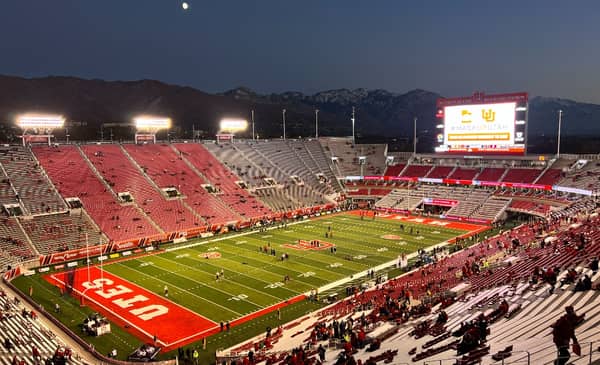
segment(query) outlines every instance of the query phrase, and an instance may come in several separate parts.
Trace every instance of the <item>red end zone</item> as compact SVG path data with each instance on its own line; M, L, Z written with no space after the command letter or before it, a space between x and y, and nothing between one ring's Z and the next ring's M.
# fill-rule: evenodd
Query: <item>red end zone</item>
M382 218L385 219L390 219L433 226L442 227L467 231L468 233L458 236L459 238L467 237L472 235L489 229L489 226L448 220L440 220L431 218L414 216L410 216L399 214L377 211L376 219ZM363 215L372 219L374 212L372 211L364 211L356 210L349 213L358 216Z
M90 267L90 280L88 281L87 267L74 270L72 274L68 272L58 273L45 276L45 280L65 290L65 283L72 283L73 293L76 297L84 298L85 303L91 306L118 324L123 325L131 332L150 343L156 335L158 344L163 346L166 350L198 340L219 327L216 323L168 300L106 271L102 271L96 267Z

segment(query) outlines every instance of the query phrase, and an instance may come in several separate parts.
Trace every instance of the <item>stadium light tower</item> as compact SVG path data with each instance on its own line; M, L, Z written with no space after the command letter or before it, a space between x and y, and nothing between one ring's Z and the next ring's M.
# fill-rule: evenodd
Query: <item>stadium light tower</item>
M252 139L254 140L256 139L255 132L255 119L254 110L251 110L251 114L252 130Z
M17 116L16 123L22 130L22 140L23 146L27 145L28 143L43 142L51 146L51 139L54 137L51 132L55 129L62 128L65 122L65 117L58 115L25 114Z
M315 138L318 139L318 117L319 109L315 109Z
M283 109L282 112L283 130L283 140L287 139L286 138L286 109Z
M354 147L355 143L355 108L353 105L352 110L352 115L351 119L352 125L352 144Z
M139 116L134 119L134 124L136 128L135 143L148 143L146 142L156 143L156 134L159 130L166 129L168 130L171 126L172 123L170 118L150 116ZM168 133L166 138L170 139L170 135ZM102 134L103 136L103 129Z
M413 123L414 121L413 136L413 155L416 156L417 150L417 117L414 117Z
M561 157L560 156L560 150L561 138L561 134L562 116L563 112L564 111L560 110L558 112L558 126L557 153L557 158Z
M239 119L225 118L220 121L220 129L216 137L218 143L228 141L233 143L234 135L237 133L241 133L247 130L248 126L248 122L244 119Z

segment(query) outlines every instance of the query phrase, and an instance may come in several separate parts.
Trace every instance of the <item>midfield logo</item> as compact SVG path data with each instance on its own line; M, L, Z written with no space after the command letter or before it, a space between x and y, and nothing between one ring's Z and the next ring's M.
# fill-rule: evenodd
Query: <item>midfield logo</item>
M286 243L281 246L285 247L298 250L322 250L331 248L334 244L327 242L319 240L306 241L304 240L298 240L296 244L292 244Z

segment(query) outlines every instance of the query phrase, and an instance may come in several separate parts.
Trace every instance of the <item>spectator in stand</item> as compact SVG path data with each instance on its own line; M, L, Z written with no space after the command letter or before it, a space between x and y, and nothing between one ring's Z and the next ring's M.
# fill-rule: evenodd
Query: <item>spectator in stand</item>
M594 257L591 261L589 267L593 272L595 275L598 271L599 265L599 261L598 257Z
M457 354L460 355L467 353L475 349L479 344L481 338L479 326L471 326L464 334L461 341L457 347Z
M441 311L438 316L438 317L436 321L437 324L443 324L447 322L448 318L448 316L446 312L445 311Z
M572 338L574 346L578 346L578 342L575 333L575 328L579 318L575 313L574 309L571 305L565 308L566 314L559 318L551 327L552 328L553 340L557 348L558 356L554 363L556 365L565 365L568 361L570 357L569 348L569 343Z
M576 282L578 274L576 270L574 268L570 268L572 269L569 269L567 275L561 281L561 286L565 284L571 284Z
M326 351L322 344L320 344L318 348L318 352L320 361L323 362L325 361L325 353Z
M583 286L584 290L591 290L592 288L592 282L590 277L586 274L583 279L582 282L583 282Z
M34 360L35 361L37 362L41 360L41 357L38 348L34 345L32 348L32 356Z
M583 278L580 278L575 286L574 290L575 292L591 290L592 288L592 282L590 277L586 274Z

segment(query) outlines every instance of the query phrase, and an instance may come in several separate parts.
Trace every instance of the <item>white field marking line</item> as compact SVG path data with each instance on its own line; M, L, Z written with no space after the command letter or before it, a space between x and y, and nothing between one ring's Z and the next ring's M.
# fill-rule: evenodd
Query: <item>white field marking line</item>
M352 281L356 278L367 276L368 270L360 272L318 288L318 292L323 292L338 286L341 286L347 283ZM398 260L399 259L394 259L394 260L384 263L372 268L376 271L383 269L387 267L395 266ZM435 248L444 247L448 245L448 241L444 241L436 245L426 247L426 249L432 250ZM417 272L421 269L427 267L432 264L429 264L422 267L417 268L398 277L401 277L412 273ZM407 260L413 258L417 256L417 251L407 255ZM447 256L449 257L463 251L461 250ZM305 295L309 296L311 292L306 292ZM474 231L468 231L466 234ZM376 285L372 290L377 287ZM491 238L499 236L497 235ZM319 310L322 311L323 309Z
M108 313L117 317L121 320L130 325L148 337L153 338L148 332L126 319L121 316L116 312L112 311L107 308L102 304L91 298L85 295L77 289L73 288L73 290L81 296L94 303L105 310ZM66 283L58 279L52 273L51 278L66 287ZM157 342L167 345L159 339L158 339Z
M262 283L269 284L269 285L273 283L253 276L249 274L259 271L263 272L270 275L279 277L281 276L263 268L268 267L276 266L272 263L262 267L254 266L250 266L251 270L246 271L248 272L243 272L232 270L235 274L229 275L228 278L243 277L249 277L253 279ZM218 260L230 262L234 264L240 264L240 262L226 257L222 257ZM303 293L286 287L279 287L296 295ZM236 257L244 258L243 256L237 255L233 255ZM204 261L191 258L200 262ZM277 297L278 301L282 299ZM258 291L257 289L253 289L254 291ZM273 280L278 280L277 278ZM259 261L263 260L256 260Z
M155 267L164 272L168 274L173 274L175 275L191 281L195 283L200 284L195 288L205 287L210 288L214 290L222 293L231 297L235 296L238 294L233 294L227 291L223 290L211 285L193 279L179 274L180 271L169 271L163 267L156 265L152 265ZM243 300L249 303L258 307L262 307L262 306L248 300ZM161 257L160 258L167 261L172 262L171 260ZM155 280L160 276L152 276ZM213 276L207 273L209 276Z
M286 298L277 303L264 308L262 308L253 312L247 314L241 317L237 318L238 319L247 318L245 317L253 316L254 314L282 303L297 296L303 296L303 294L298 294L298 295ZM218 328L218 326L216 326L211 328L197 333L176 341L168 345L171 345L179 343L185 341L189 339L203 334L207 332L208 332L214 328ZM238 345L233 345L236 346Z
M197 313L186 307L170 300L171 299L164 298L157 294L144 287L133 282L125 279L120 276L109 271L107 272L111 275L112 275L125 282L129 285L135 287L141 291L145 291L163 299L169 302L171 305L176 306L186 311L196 315L212 323L217 323L202 315ZM128 267L124 265L123 265L121 266Z
M255 255L255 250L246 250L250 253L254 255L251 259L258 261L267 266L264 267L274 267L283 268L288 270L292 273L302 273L302 271L290 268L287 268L275 265L276 263L280 263L278 257L274 264L272 261L268 262L261 258L265 255ZM258 270L273 274L273 273L266 270L260 267L253 266L253 270L249 272L253 272ZM314 270L315 266L314 266L297 262L294 262L295 265L300 265L307 266ZM232 253L234 252L234 250L231 250L227 253L231 253L235 257L239 257L243 258L246 257L239 254ZM322 261L318 260L313 260L319 262L324 263ZM226 249L223 249L222 252L226 252ZM274 257L270 255L266 257ZM224 260L228 260L233 261L230 259L226 259ZM302 251L298 251L299 254ZM220 259L224 259L223 257Z
M256 289L234 281L232 281L226 278L222 281L226 281L234 285L238 285L238 286L246 288L261 295L266 295L271 297L277 300L281 300L282 299ZM196 268L190 265L183 264L161 256L162 259L190 268L191 270L211 276L211 274L206 271ZM259 305L248 300L242 300L257 305ZM192 257L192 260L202 262L202 261L196 259ZM242 276L241 274L236 271L233 272L240 274ZM244 276L248 276L248 275L242 275ZM209 287L213 287L212 285ZM234 271L230 270L228 271Z
M248 270L248 272L246 273L242 273L237 271L233 271L239 275L237 276L251 276L248 274L253 272L260 271L261 271L271 275L278 275L259 267L253 266L252 265L252 270ZM233 263L239 264L239 262L234 260L222 257L219 260L232 262ZM294 290L285 287L281 287L281 289L285 289L288 291L292 292L294 294L302 294L302 292L298 292ZM253 279L261 282L267 284L271 284L273 283L269 282L253 277ZM268 265L269 267L274 265ZM198 261L202 262L201 260ZM230 277L232 276L227 276Z
M254 260L262 262L268 266L266 267L277 266L272 263L264 260L261 258L265 255L256 255L255 250L250 250L245 248L241 248L254 255L251 258ZM321 268L321 267L299 262L293 262L297 265L308 266L309 269L314 270L315 268L335 274L339 277L340 273L333 271ZM310 256L310 259L324 265L327 265L331 262L323 260L319 260L319 256L314 256L310 254L317 254L316 249L315 251L303 256ZM232 249L228 249L228 247L223 247L220 251L231 253L236 257L244 257ZM282 241L287 244L287 240L277 239L272 241L278 244L283 244L279 242ZM290 268L286 268L294 273L302 273L307 271L300 271ZM261 244L261 242L258 238L248 237L249 240L256 241ZM368 264L359 263L360 266L368 266ZM299 253L307 251L295 250ZM263 271L267 271L257 267L256 269L259 269Z
M347 237L341 237L354 242L345 241L343 249L349 251L353 255L357 255L365 251L365 248L375 251L381 248L390 248L390 246L385 246L381 244L376 244L376 243L372 245L368 242L362 241L362 245L357 239L348 237L348 235L341 235ZM353 261L356 265L369 267L372 266L368 263L358 261ZM330 263L329 261L319 260L318 257L316 258L311 255L305 255L310 256L313 260L318 261L326 265ZM375 257L385 257L385 255L375 254ZM394 251L392 252L399 253L403 251ZM422 247L422 244L417 247ZM320 251L326 251L325 249ZM297 252L302 252L301 250ZM325 268L321 270L326 270Z
M363 232L360 228L352 229L357 226L354 224L347 224L341 223L341 227L343 227L339 234L344 238L351 239L356 242L356 239L350 238L347 232L352 232L354 237L357 234L362 234ZM422 239L423 243L439 243L439 237L431 236L425 232L422 232L427 236L423 241ZM371 227L375 226L380 230L389 229L388 225L370 225L372 224L364 225L358 225L361 226ZM373 248L373 245L378 246L384 245L384 243L374 242L366 242L369 243L368 247ZM420 224L426 228L430 227ZM449 232L450 234L454 234L454 232ZM462 231L459 233L463 233L466 231ZM354 242L349 244L354 245ZM419 246L423 246L421 243Z
M320 267L294 261L294 264L305 266L313 270L316 268L319 270L321 270L338 275L340 275L340 273L326 269ZM310 254L307 254L302 257L305 257L312 259L310 260L316 261L324 265L326 265L330 263L331 262L327 261L316 259ZM311 250L293 250L299 254L302 252L309 251L313 251ZM291 270L298 273L302 273L304 272L293 270L295 269L289 269ZM368 266L368 264L365 264L357 262L358 263L363 266ZM316 254L317 250L314 250L313 254ZM250 238L248 239L252 239L254 238ZM258 260L261 261L263 260Z
M344 225L344 227L349 227L349 228L342 230L340 234L345 235L343 234L347 232L351 232L364 233L358 228L353 229L357 225ZM438 242L439 242L439 238L433 235L427 234L430 232L419 232L425 235L425 241ZM388 229L388 227L377 227L382 229L383 230ZM415 236L407 234L404 236L409 237L415 237ZM376 238L381 239L383 239L374 234L372 235ZM455 232L450 232L449 231L450 235L454 235ZM370 242L374 244L378 244L380 243L374 242ZM465 233L465 231L461 231L461 233ZM391 229L392 232L395 229Z
M172 346L188 340L192 338L196 337L211 331L214 329L220 328L218 327L220 326L216 325L212 327L196 333L183 338L181 338L173 342L166 344L166 346L170 347Z
M185 245L174 247L170 247L164 250L167 252L169 252L187 248L192 248L200 245L204 245L208 243L216 242L228 239L232 239L256 233L263 233L259 230L253 230L251 231L242 233L223 237L221 237L204 241L197 242ZM288 226L310 222L312 219L306 219L306 220L289 223L287 224ZM270 227L266 229L268 230L278 229L281 227L275 226L277 227Z
M183 292L198 298L207 302L213 303L214 305L222 308L230 312L234 313L238 315L242 315L242 314L233 310L223 306L208 299L197 295L187 290L177 286L171 283L154 277L156 281L164 283L170 286L178 289ZM116 264L137 272L145 276L152 277L152 275L147 274L140 271L131 267L127 266L122 263L116 263ZM193 313L197 313L190 309L186 308L188 310ZM177 275L180 276L182 275ZM215 321L210 321L213 322Z

